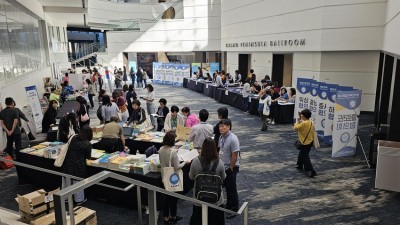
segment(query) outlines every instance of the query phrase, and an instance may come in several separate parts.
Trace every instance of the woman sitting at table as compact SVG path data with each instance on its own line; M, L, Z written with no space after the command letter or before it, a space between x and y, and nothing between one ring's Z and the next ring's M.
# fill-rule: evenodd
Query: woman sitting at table
M176 130L178 125L183 126L184 126L184 121L183 117L179 114L179 109L176 105L172 105L171 108L170 113L168 113L165 119L164 126L164 131L167 132L172 130Z
M261 91L261 87L258 83L258 81L255 81L252 85L252 87L250 89L252 93L257 94Z
M108 153L110 153L118 151L123 151L124 149L125 144L125 140L123 132L122 127L118 124L119 120L118 116L112 116L109 123L105 124L103 130L103 134L101 140L97 143L93 145L93 148L97 149L104 150Z
M62 103L64 103L66 99L69 95L70 94L69 85L68 81L64 81L61 86L61 90L60 97Z
M65 116L61 118L59 123L58 130L58 137L57 139L62 142L67 143L70 136L77 134L79 131L77 117L78 116L74 113L70 113Z
M162 131L164 128L165 117L169 114L169 109L166 105L167 103L166 99L162 98L159 101L160 106L158 107L157 114L157 131Z
M128 127L132 122L133 124L134 125L139 125L143 123L146 119L146 114L145 110L141 107L141 105L140 101L136 99L137 100L133 100L132 105L133 108L132 115L130 118L129 122L127 123Z
M296 89L292 87L292 88L289 89L289 99L285 102L294 103L295 103L296 95Z
M92 129L88 126L83 126L78 135L74 136L70 142L64 161L61 167L61 172L67 174L74 176L83 178L87 178L88 176L86 163L86 159L90 159L92 147L90 142L93 137ZM74 200L79 206L86 201L85 195L83 190L74 195ZM62 183L62 189L66 188L66 180L63 176ZM72 184L80 182L76 180L72 180Z
M56 124L57 108L58 105L56 101L55 100L51 100L49 103L48 109L46 111L43 117L42 124L42 133L47 133L49 129L51 124Z
M289 95L288 95L286 87L281 87L280 91L280 95L279 100L283 101L287 101L289 99Z
M190 113L190 109L188 107L184 107L183 109L182 107L182 113L186 118L185 123L185 127L189 127L190 128L194 126L195 125L199 124L200 120L196 114L194 113Z
M213 79L210 74L211 73L207 73L207 77L204 79L207 81L213 81Z
M53 100L57 102L57 106L59 106L60 97L57 92L57 91L54 87L52 88L51 89L51 93L49 99L49 101L52 101Z

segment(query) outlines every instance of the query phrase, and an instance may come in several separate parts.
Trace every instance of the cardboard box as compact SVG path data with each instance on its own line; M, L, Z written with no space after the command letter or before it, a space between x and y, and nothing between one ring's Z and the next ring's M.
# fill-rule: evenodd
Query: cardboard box
M188 140L188 137L190 133L191 129L191 128L186 127L179 125L177 127L177 139L181 141L185 141Z
M31 214L20 211L19 210L20 217L19 221L21 221L21 222L29 224L30 222L42 217L43 216L48 215L47 212L46 211L36 214ZM48 213L52 214L53 209L50 209Z
M100 125L96 127L92 127L92 132L95 133L102 132L104 127L104 125Z
M380 140L378 143L378 150L376 171L375 188L380 189L398 192L400 192L400 181L398 178L398 172L400 169L400 142L386 141Z
M97 219L96 212L93 210L83 207L76 207L75 209L74 207L75 224L78 225L97 225ZM56 214L52 213L51 214L45 215L30 222L31 225L51 225L56 224L55 221L55 215ZM70 218L68 214L67 217L67 224L70 224Z
M60 190L58 187L57 189L50 192L47 192L42 189L36 191L25 195L19 195L16 199L19 205L19 210L25 214L29 214L33 217L47 211L47 213L50 209L54 208L53 195L55 193L59 191Z

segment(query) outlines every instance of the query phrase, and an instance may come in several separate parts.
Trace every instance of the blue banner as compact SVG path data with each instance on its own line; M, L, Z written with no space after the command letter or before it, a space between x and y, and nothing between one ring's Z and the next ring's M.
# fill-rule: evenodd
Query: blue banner
M295 105L294 122L299 111L300 113L303 109L308 108L309 108L309 93L311 89L311 83L312 79L298 78L297 79L297 88Z
M210 65L210 72L209 72L211 76L215 71L220 71L220 63L216 62L211 62ZM203 76L206 76L206 74L203 74Z
M317 101L317 113L315 121L315 128L318 135L318 138L323 139L324 136L325 122L326 111L327 109L328 93L329 89L328 88L328 84L320 82L319 85L317 96L318 96Z
M310 101L309 108L312 114L311 119L311 120L315 121L317 114L317 106L318 98L319 86L319 82L314 80L311 81L310 97Z
M332 157L337 157L350 156L354 155L356 151L357 139L357 134L360 110L362 91L360 90L354 90L344 91L338 90L337 94L335 107L333 133Z
M333 120L334 122L334 110L336 101L336 97L337 91L339 86L334 84L328 84L327 98L326 107L325 123L324 136L324 143L328 144L332 144Z

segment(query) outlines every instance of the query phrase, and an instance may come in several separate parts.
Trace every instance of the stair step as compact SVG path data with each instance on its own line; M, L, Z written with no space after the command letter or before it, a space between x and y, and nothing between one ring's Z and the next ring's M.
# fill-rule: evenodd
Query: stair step
M6 209L0 207L0 225L25 225L27 224L18 221L20 218L20 216L18 212L16 212Z

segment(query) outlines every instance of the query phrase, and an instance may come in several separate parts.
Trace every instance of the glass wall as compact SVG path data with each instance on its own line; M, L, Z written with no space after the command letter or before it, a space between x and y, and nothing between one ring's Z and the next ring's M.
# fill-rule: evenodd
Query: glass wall
M43 41L40 35L39 20L25 12L23 9L11 4L6 0L0 0L0 83L9 82L17 79L43 67L44 66Z

